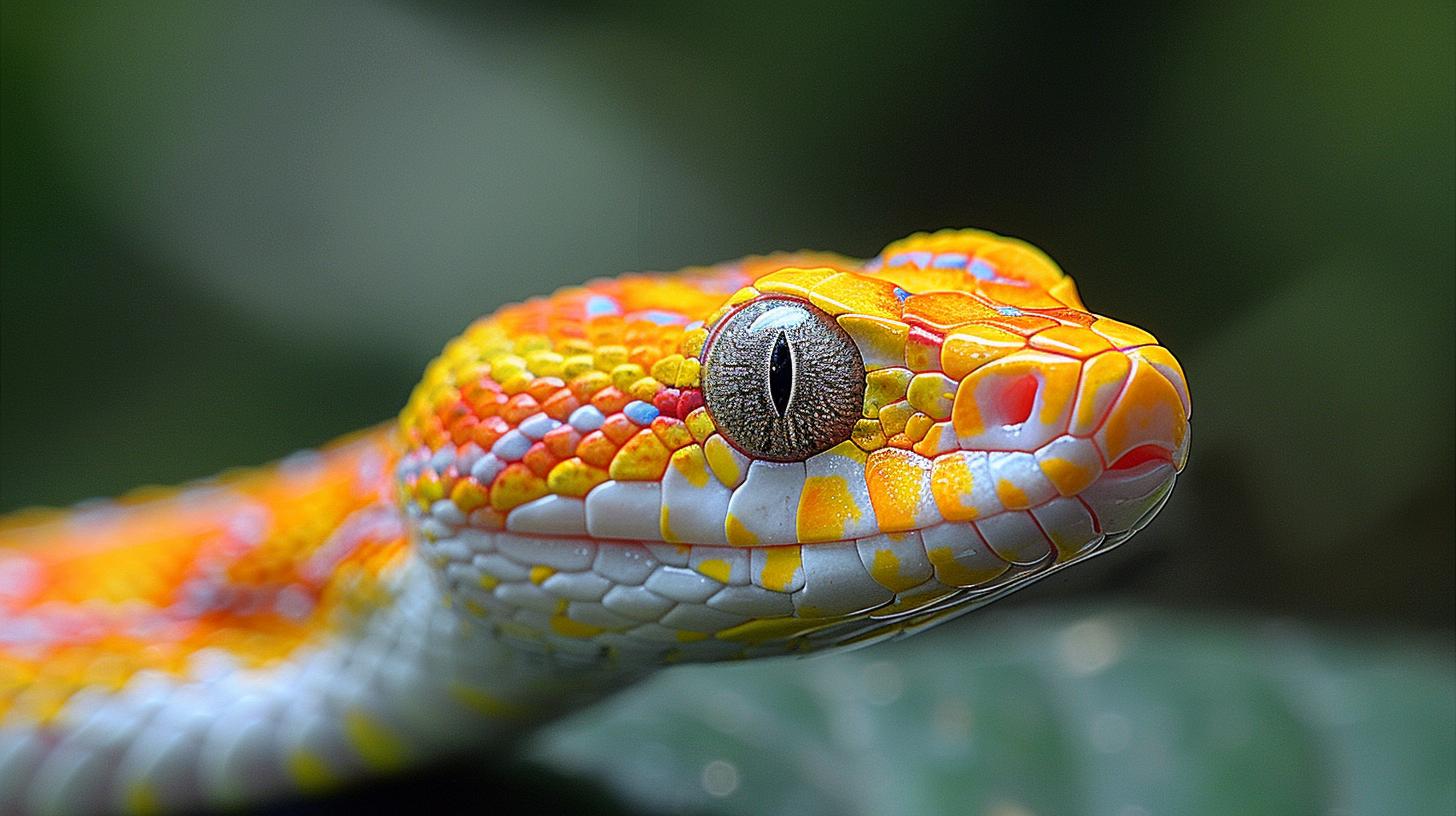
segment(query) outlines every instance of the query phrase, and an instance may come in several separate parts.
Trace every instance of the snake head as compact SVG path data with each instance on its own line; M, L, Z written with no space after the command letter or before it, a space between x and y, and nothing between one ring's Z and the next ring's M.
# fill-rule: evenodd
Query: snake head
M1184 376L1174 357L1143 330L1086 311L1070 278L1034 247L987 233L963 230L911 236L867 262L820 254L769 256L716 267L598 281L504 310L471 326L430 368L401 418L397 488L423 557L438 568L449 599L510 637L573 659L689 660L813 650L916 631L1118 544L1148 522L1167 496L1188 455L1190 406Z

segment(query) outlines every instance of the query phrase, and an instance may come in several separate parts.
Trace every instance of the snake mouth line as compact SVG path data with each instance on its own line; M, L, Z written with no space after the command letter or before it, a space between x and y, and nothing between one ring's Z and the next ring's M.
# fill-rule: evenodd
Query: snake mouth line
M1137 447L1126 453L1107 468L1108 472L1125 471L1132 471L1145 465L1158 463L1173 466L1173 453L1162 445L1148 444Z
M690 659L796 651L827 644L859 644L910 632L988 603L1032 581L1117 546L1146 524L1172 490L1172 466L1152 458L1128 470L1107 474L1121 496L1129 480L1143 500L1116 507L1129 520L1111 531L1093 521L1091 509L1080 499L1064 498L1030 510L1008 511L974 522L943 522L916 530L817 543L744 547L673 543L654 540L488 531L464 527L419 536L419 555L433 567L453 605L496 625L503 635L565 654L594 659L604 648L657 660L669 652ZM1070 528L1056 514L1077 510L1085 526Z
M504 636L548 649L566 658L596 659L604 649L654 660L673 653L680 659L710 659L812 650L826 645L859 646L916 632L982 606L1065 567L1106 552L1127 540L1154 516L1170 491L1162 489L1125 531L1095 537L1075 553L1048 553L1033 564L1007 563L966 534L971 525L946 523L897 538L887 535L827 544L742 548L621 540L572 540L553 537L467 531L457 538L422 542L420 553L435 567L453 604L496 625Z
M1104 523L1098 509L1083 495L1069 497L1058 496L1025 508L1009 508L963 520L941 520L924 527L885 531L873 535L823 540L732 544L627 536L595 535L584 532L552 533L512 529L478 530L456 519L443 519L416 511L407 514L427 544L438 540L451 541L459 538L502 537L548 545L568 546L583 542L604 546L646 546L684 551L700 550L748 552L778 549L788 547L825 548L849 545L876 538L898 539L922 535L927 531L943 528L972 529L995 551L997 544L978 531L979 525L994 523L1007 518L1031 516L1052 548L1041 556L1025 560L1001 555L1002 559L1019 566L1031 566L1047 558L1058 560L1068 557L1065 540L1058 542L1059 531L1038 517L1037 513L1058 504L1077 503L1085 509L1093 531L1099 536L1121 533L1127 526ZM1109 487L1129 492L1134 499L1170 492L1176 471L1171 452L1159 446L1148 445L1130 452L1104 471L1085 493L1097 497ZM1095 543L1090 541L1072 548L1077 551L1092 547Z

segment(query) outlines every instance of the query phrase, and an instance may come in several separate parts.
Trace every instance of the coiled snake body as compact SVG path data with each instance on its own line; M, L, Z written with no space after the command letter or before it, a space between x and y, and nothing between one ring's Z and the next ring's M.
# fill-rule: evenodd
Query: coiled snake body
M803 653L913 633L1124 541L1160 508L1187 456L1189 400L1178 362L1145 331L1086 312L1069 277L1030 245L964 229L911 236L866 263L827 253L782 254L668 274L607 278L503 309L473 324L431 364L397 421L269 466L166 492L141 492L113 502L19 514L0 525L0 813L160 812L255 803L490 745L672 663Z

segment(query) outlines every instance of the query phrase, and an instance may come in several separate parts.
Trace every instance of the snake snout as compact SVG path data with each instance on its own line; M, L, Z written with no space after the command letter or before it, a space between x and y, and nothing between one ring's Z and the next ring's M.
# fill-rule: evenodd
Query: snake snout
M934 484L953 511L963 506L977 520L1016 518L1015 513L1029 511L1061 552L1081 552L1105 536L1134 530L1164 499L1187 459L1189 442L1189 398L1183 371L1172 355L1146 334L1128 328L1123 334L1135 342L1117 346L1089 331L1062 331L1057 344L1045 343L1010 353L975 368L960 382L951 416L961 451L951 458L964 468L940 467Z
M1175 358L1162 346L1145 346L1121 352L1127 361L1127 373L1106 417L1092 437L1106 465L1104 472L1080 496L1097 517L1103 532L1113 534L1134 530L1149 519L1171 491L1177 473L1186 465L1190 442L1190 405L1185 377Z

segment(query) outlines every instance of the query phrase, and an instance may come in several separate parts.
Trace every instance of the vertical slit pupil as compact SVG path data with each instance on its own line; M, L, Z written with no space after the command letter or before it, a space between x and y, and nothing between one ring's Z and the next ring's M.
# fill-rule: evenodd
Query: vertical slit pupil
M770 393L779 416L784 416L790 397L793 380L793 365L790 347L784 334L780 332L772 352L769 370L769 381Z

